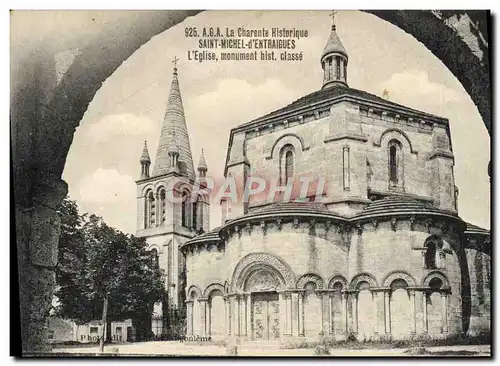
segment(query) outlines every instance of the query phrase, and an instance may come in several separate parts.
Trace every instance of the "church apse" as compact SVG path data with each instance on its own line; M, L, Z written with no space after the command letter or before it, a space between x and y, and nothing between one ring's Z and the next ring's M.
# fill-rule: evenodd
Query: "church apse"
M211 309L209 296L189 298L188 324L201 335L216 334L223 338L265 342L330 337L334 340L356 339L361 340L414 339L418 337L444 338L488 327L473 315L482 314L488 309L489 293L486 286L489 258L484 251L478 254L461 240L468 225L459 216L455 202L454 161L448 119L400 105L390 100L387 95L381 97L352 87L348 79L349 51L343 46L334 24L320 57L323 79L317 90L277 110L231 129L224 172L225 180L234 179L244 185L259 178L274 185L243 201L226 198L221 200L222 218L220 226L185 241L179 247L186 257L187 287L195 286L203 292L215 284L221 285L216 294L222 298ZM305 177L324 180L324 190L319 194L300 189ZM476 302L471 304L471 291L478 294ZM299 199L292 194L298 182ZM213 308L222 313L216 320Z

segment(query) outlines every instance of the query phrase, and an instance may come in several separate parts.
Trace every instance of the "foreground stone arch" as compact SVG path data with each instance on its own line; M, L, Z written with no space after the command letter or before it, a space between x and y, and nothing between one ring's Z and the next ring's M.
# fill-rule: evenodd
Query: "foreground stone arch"
M14 193L16 229L17 279L13 275L12 286L19 286L20 304L19 314L21 321L22 350L24 354L48 351L44 324L50 308L55 281L54 270L57 263L57 247L60 229L56 208L67 193L67 186L61 177L74 132L94 95L106 79L131 55L142 45L158 34L199 11L141 11L114 22L88 20L92 30L78 37L71 29L72 24L55 35L43 34L33 37L30 29L23 36L22 29L15 30L20 37L18 42L14 39L11 45L11 122L12 184ZM487 12L460 11L478 24L471 36L487 40L479 43L479 53L461 31L449 26L448 17L429 11L379 11L369 10L372 14L395 25L421 42L446 65L462 84L479 110L488 131L491 125L491 99L487 39ZM56 74L54 56L61 51L71 51L75 56L72 64L60 74ZM99 16L105 20L106 16L102 11Z

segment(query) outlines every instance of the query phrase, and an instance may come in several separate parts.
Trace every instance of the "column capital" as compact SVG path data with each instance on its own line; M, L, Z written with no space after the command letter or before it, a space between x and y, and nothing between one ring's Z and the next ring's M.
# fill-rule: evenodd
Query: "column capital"
M425 292L431 290L429 287L415 286L410 286L406 288L409 291L416 291Z
M285 299L291 298L292 293L289 291L281 291L283 292L278 292L279 296L280 294L284 300Z
M318 290L314 290L318 293L332 293L336 291L333 289L316 289Z
M370 291L373 292L390 292L391 290L391 288L389 287L379 287L375 288L370 288Z
M207 297L203 298L198 298L196 299L200 302L208 302L209 300L209 298Z
M342 293L345 294L355 294L359 293L359 290L353 290L349 289L351 290L343 290Z

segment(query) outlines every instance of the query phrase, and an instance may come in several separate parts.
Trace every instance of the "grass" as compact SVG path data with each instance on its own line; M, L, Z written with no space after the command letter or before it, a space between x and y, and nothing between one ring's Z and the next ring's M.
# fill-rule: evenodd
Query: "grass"
M422 355L445 356L476 356L481 354L481 353L477 351L461 350L452 350L434 351L430 351L424 347L418 347L414 348L411 348L405 351L406 354L413 355Z
M413 339L403 340L377 339L373 339L358 340L354 339L353 335L348 335L346 340L337 340L327 337L317 341L299 340L291 340L284 344L283 348L287 349L308 348L315 348L318 346L324 346L329 348L364 349L371 348L380 349L403 348L420 348L442 346L469 345L478 345L491 344L491 337L489 333L485 333L472 336L464 335L454 335L444 338L433 338L427 335L418 336Z

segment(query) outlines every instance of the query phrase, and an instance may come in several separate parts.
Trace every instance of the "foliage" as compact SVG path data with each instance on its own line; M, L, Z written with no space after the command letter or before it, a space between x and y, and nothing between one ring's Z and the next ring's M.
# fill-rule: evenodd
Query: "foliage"
M315 347L315 352L314 350L315 355L330 355L330 351L329 347L328 347L324 345L319 345Z
M126 234L106 224L103 219L95 215L80 215L76 203L66 197L58 211L61 218L61 234L59 244L59 262L57 270L57 281L58 287L55 294L59 302L56 308L56 315L82 324L101 318L104 296L108 295L108 321L121 321L132 318L139 339L150 337L151 317L154 303L163 300L164 293L163 274L155 260L146 250L145 239Z

